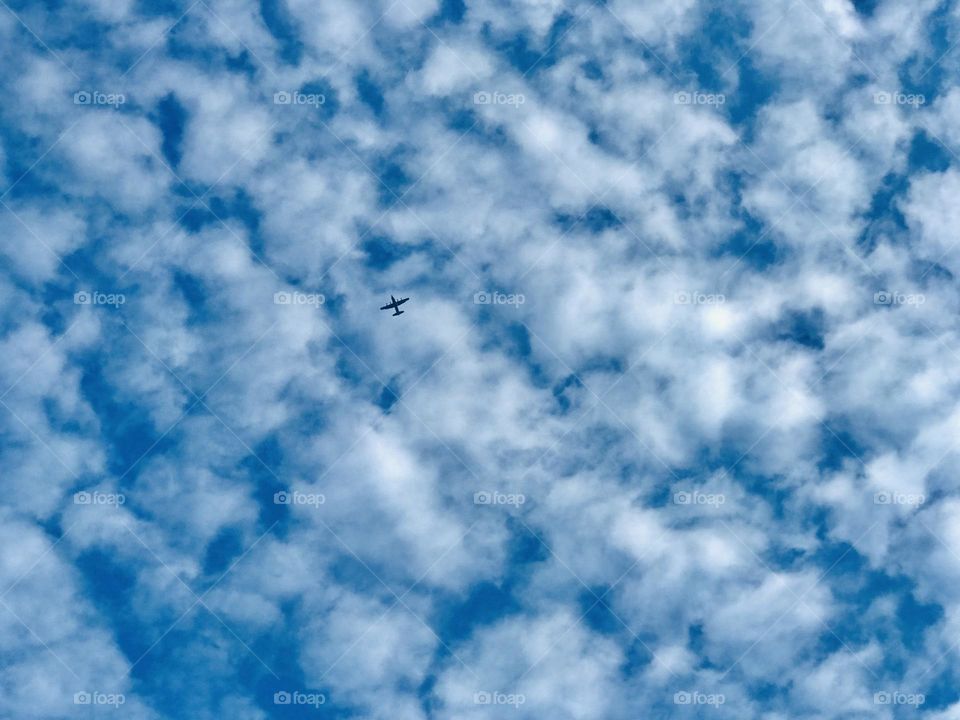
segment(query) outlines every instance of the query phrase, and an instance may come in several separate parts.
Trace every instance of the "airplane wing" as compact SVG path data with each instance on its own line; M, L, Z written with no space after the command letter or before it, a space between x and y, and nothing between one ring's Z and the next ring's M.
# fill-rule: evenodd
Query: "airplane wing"
M398 306L408 301L410 299L408 298L402 298L401 300L395 301Z
M394 304L388 304L380 308L381 310L394 309L395 309L396 305Z

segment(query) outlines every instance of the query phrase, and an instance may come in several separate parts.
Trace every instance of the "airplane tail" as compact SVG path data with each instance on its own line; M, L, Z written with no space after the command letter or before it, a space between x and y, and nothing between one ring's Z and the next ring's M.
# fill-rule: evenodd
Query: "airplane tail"
M395 308L394 316L396 316L404 313L404 311L400 310L398 309L400 308Z

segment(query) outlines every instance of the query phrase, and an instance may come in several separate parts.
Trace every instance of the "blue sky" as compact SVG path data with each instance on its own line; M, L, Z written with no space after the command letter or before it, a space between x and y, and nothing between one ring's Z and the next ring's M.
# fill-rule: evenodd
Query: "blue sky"
M955 2L825 1L376 0L372 2L79 0L75 2L0 2L0 298L0 478L0 718L173 718L434 718L928 718L960 720L960 496L957 492L960 366L958 207L960 12ZM377 310L392 295L411 298L398 318Z

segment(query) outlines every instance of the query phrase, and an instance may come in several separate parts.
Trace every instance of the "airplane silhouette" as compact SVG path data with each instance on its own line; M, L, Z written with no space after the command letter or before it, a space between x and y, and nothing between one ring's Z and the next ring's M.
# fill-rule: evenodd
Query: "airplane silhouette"
M399 310L399 306L409 300L409 298L403 298L398 300L391 294L391 303L388 304L380 308L382 310L393 309L394 311L393 316L397 316L403 313L405 311Z

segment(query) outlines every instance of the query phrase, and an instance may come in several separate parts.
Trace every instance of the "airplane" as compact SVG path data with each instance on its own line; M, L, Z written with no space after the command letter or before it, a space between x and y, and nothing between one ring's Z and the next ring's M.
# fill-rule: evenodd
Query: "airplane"
M393 316L397 316L403 313L405 311L399 310L399 306L409 300L409 298L403 298L398 300L391 294L391 303L388 304L380 308L382 310L393 309L394 311Z

